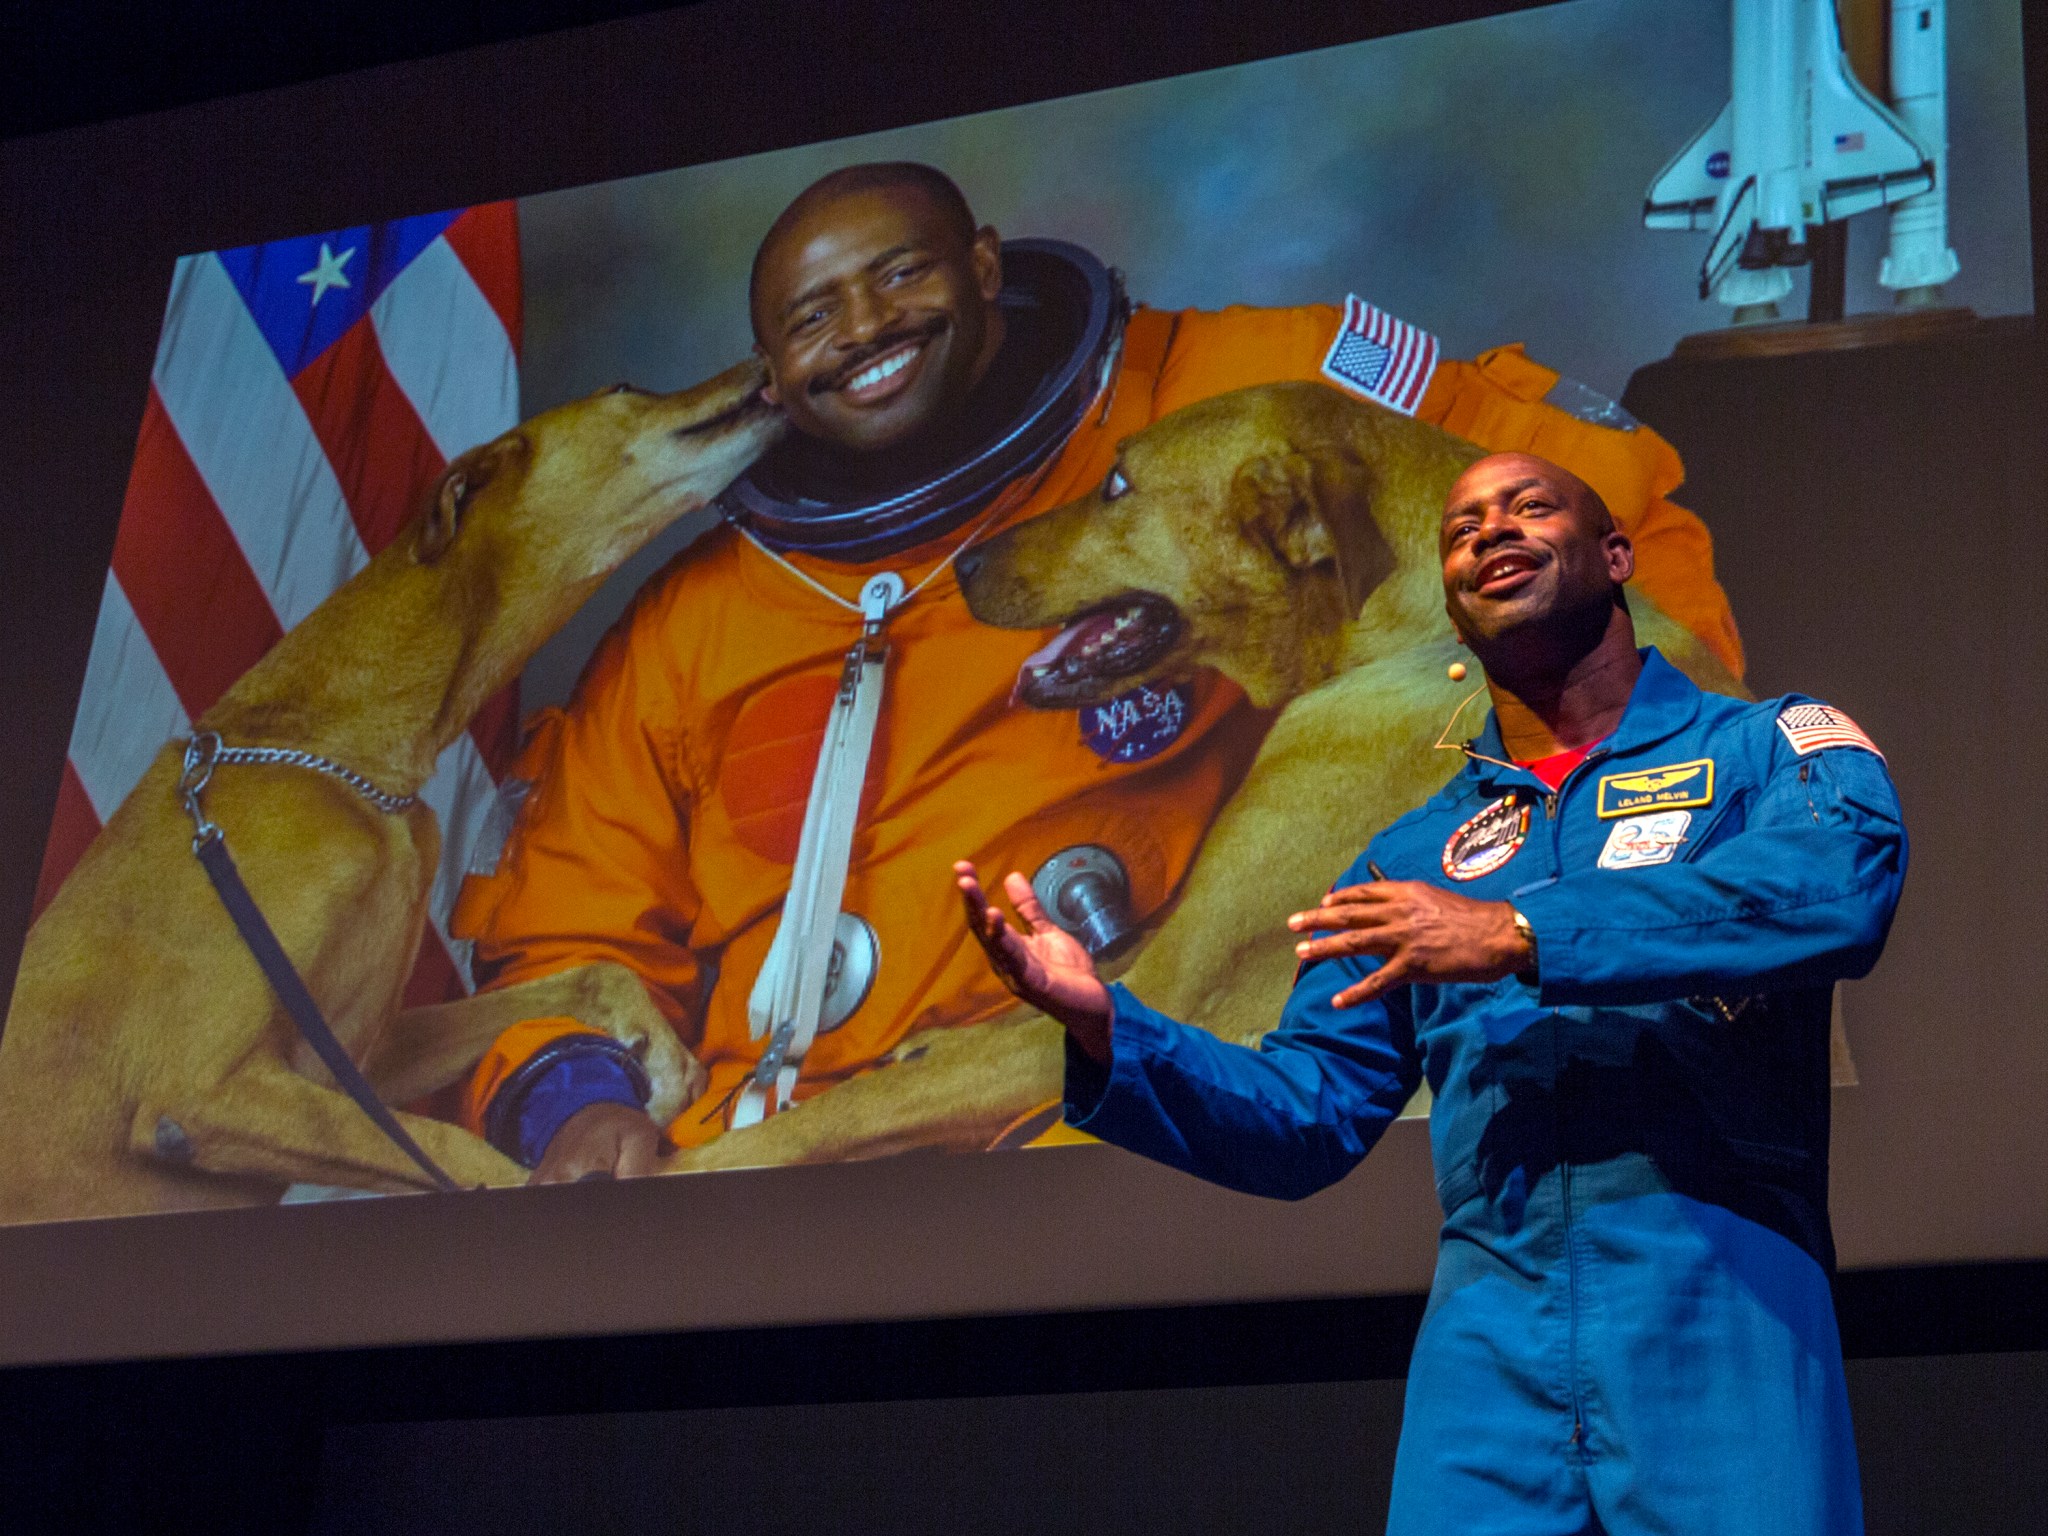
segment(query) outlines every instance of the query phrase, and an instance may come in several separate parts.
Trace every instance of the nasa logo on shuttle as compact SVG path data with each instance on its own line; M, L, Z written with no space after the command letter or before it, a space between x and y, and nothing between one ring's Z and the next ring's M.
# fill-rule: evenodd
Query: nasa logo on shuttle
M1707 157L1705 164L1705 172L1710 178L1725 179L1729 173L1731 161L1730 153L1725 150L1716 150Z

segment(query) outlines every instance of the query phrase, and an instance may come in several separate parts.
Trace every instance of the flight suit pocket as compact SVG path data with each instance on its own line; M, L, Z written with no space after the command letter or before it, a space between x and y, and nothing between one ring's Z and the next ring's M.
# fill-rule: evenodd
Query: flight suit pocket
M1711 808L1704 826L1696 831L1689 831L1677 859L1681 864L1694 861L1722 841L1741 832L1746 824L1747 795L1739 791L1732 794L1718 807Z
M1901 818L1896 797L1882 763L1876 755L1854 747L1843 747L1810 755L1800 763L1799 778L1806 791L1807 806L1816 825L1825 827L1861 823L1871 819L1895 824Z

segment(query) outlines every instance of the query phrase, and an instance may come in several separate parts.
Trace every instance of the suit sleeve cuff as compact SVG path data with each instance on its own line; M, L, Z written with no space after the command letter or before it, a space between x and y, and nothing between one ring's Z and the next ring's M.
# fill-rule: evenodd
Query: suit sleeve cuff
M1128 1086L1139 1058L1158 1047L1166 1020L1141 1002L1119 982L1109 987L1112 1004L1110 1040L1111 1060L1106 1066L1086 1054L1068 1037L1065 1044L1065 1123L1075 1129L1100 1134L1099 1129L1091 1129L1107 1106L1113 1119L1116 1100Z
M486 1140L528 1169L538 1165L557 1132L572 1115L594 1103L613 1102L640 1108L651 1098L651 1083L645 1068L624 1044L608 1037L577 1033L560 1039L531 1057L500 1087L485 1115Z
M1575 925L1574 906L1554 876L1511 894L1509 901L1528 923L1535 938L1536 955L1535 1000L1544 1007L1566 1006L1583 1000L1582 958L1578 951L1584 932Z

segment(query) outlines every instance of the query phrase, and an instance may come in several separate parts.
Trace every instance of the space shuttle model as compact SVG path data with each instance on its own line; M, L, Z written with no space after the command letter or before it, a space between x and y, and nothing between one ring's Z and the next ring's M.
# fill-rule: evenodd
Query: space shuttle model
M1643 215L1647 228L1712 232L1700 273L1700 295L1735 308L1739 319L1768 315L1793 288L1791 268L1810 261L1809 231L1879 207L1890 208L1889 246L1878 280L1906 304L1928 304L1960 267L1946 235L1945 0L1890 0L1888 104L1860 83L1845 56L1836 0L1730 0L1733 38L1732 91L1727 105L1669 163L1649 187Z

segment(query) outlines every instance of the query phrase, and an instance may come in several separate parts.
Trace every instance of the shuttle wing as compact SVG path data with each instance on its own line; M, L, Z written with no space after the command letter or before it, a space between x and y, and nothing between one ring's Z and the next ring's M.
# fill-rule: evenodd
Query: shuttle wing
M1733 106L1732 99L1659 173L1648 190L1642 217L1647 228L1678 230L1711 228L1716 201L1727 182L1731 165Z
M1812 222L1832 222L1927 191L1934 186L1934 165L1920 144L1893 114L1850 75L1839 52L1833 52L1825 67L1813 71L1808 147L1809 193L1818 200L1811 214Z

